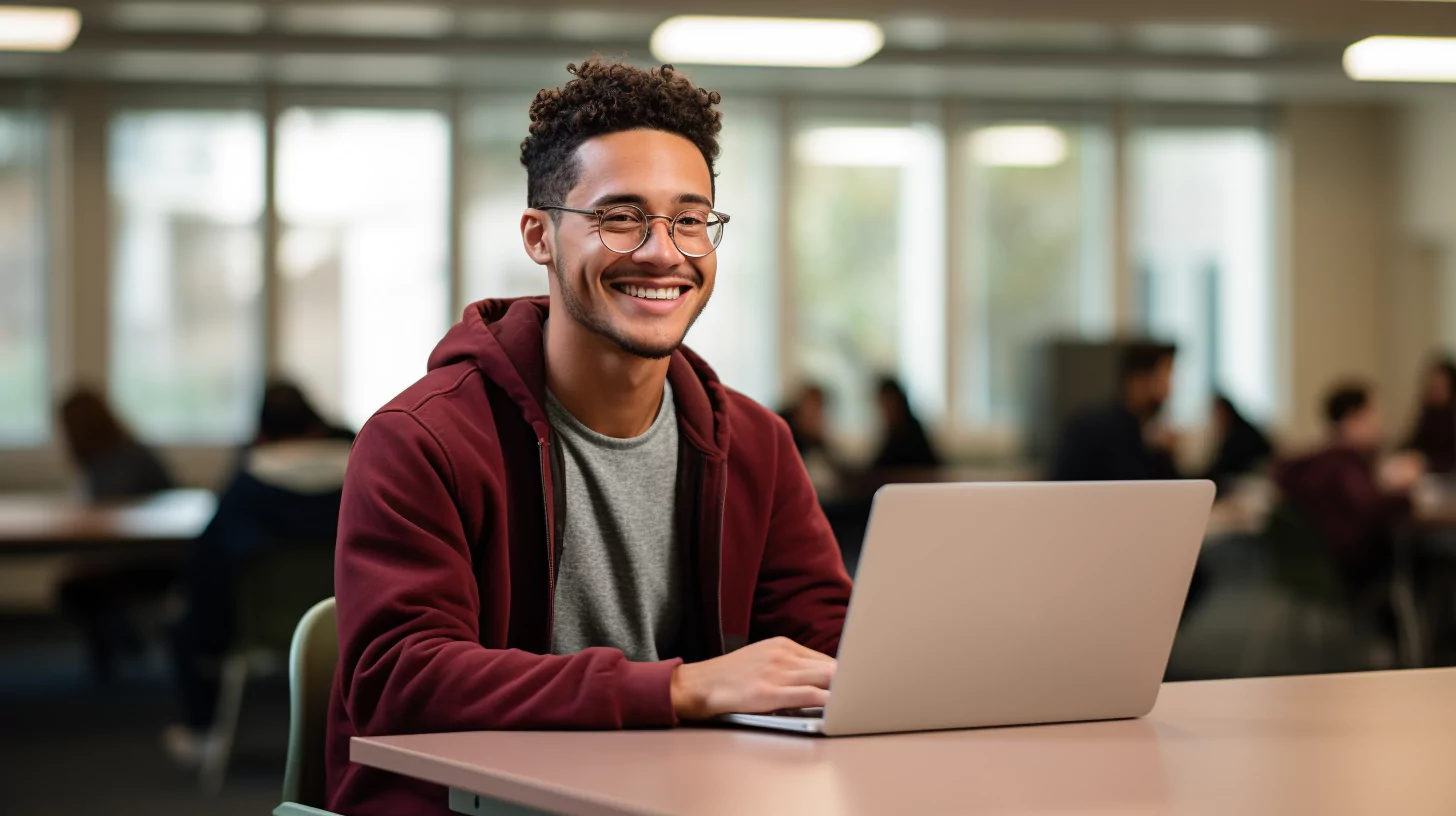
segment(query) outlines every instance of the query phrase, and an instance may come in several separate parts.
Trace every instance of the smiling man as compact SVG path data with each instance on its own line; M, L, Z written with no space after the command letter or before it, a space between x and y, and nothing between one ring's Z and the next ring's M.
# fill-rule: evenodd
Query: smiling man
M649 71L592 60L563 87L538 93L522 150L530 202L520 222L525 252L548 270L549 298L474 303L431 355L428 375L375 415L358 436L345 485L336 570L341 657L332 697L327 764L330 808L348 814L447 813L445 789L348 763L350 736L491 729L606 729L669 726L729 713L824 705L851 586L786 424L768 410L723 386L704 362L680 344L711 296L728 216L715 211L713 163L718 154L719 94L700 89L668 67Z

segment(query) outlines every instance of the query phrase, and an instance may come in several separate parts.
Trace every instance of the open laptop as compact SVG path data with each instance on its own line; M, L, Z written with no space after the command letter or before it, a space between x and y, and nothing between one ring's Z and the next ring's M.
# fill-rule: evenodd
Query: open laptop
M1129 718L1147 715L1156 700L1214 496L1214 484L1204 481L1160 482L889 485L876 494L842 638L828 705L823 709L764 715L729 714L721 719L736 724L831 736Z

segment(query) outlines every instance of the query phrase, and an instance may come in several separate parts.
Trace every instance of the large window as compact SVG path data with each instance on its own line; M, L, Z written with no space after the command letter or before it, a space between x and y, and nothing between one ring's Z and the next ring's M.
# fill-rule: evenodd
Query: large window
M175 111L137 110L118 113L110 124L109 165L112 212L112 267L110 369L111 396L128 419L150 438L167 441L236 442L251 432L262 369L261 310L262 277L260 227L264 195L262 117L249 111Z
M49 427L47 389L45 250L45 131L41 115L25 110L0 108L0 446L29 446L43 443Z
M462 123L466 157L463 172L463 274L462 297L466 303L485 298L500 298L547 294L547 271L527 257L520 234L520 218L527 204L526 172L520 161L520 145L529 124L530 97L505 97L480 101L469 108Z
M1210 128L1148 127L1134 132L1130 147L1134 212L1134 242L1145 326L1150 334L1177 342L1180 347L1172 408L1174 421L1185 426L1204 422L1213 391L1222 390L1253 417L1271 419L1276 407L1273 324L1273 148L1268 133L1256 126Z
M807 120L794 133L795 186L789 223L794 268L795 344L791 352L801 379L823 385L831 396L833 417L840 430L861 439L874 432L873 379L880 374L900 376L920 417L934 422L942 418L945 403L944 256L944 153L939 129L928 123Z
M331 414L355 426L425 373L427 357L448 326L447 214L449 185L449 127L445 115L437 111L292 107L282 113L277 125L277 207L282 229L278 249L280 354L284 369Z
M983 430L1017 430L1030 411L1028 374L1037 364L1035 357L1045 342L1056 337L1107 333L1112 323L1111 247L1113 157L1107 128L1090 124L991 122L971 128L957 149L963 150L965 210L969 225L959 316L958 417L963 426Z
M724 129L720 138L721 153L717 165L715 208L731 215L722 244L717 251L717 278L711 301L688 335L687 344L706 359L724 383L771 407L780 402L778 308L778 237L783 229L779 212L778 120L776 108L770 104L741 101L724 105Z

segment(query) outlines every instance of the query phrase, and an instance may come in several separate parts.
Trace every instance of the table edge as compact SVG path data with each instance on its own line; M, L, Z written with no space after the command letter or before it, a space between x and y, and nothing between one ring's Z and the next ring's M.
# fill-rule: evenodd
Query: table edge
M637 809L622 801L603 796L586 794L576 789L538 781L484 766L472 765L428 755L410 749L384 743L368 737L350 738L350 758L351 762L492 798L565 816L671 816L669 812ZM418 773L411 759L427 761L429 774ZM479 784L482 779L493 784L489 787Z

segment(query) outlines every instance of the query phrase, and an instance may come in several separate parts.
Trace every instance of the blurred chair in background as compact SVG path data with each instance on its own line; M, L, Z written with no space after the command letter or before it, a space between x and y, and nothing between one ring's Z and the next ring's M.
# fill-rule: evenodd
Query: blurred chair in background
M1218 442L1216 453L1203 477L1215 483L1220 497L1229 496L1239 478L1258 471L1274 454L1274 448L1264 433L1246 419L1225 395L1216 395L1213 402L1213 416Z
M877 406L882 420L883 438L879 449L871 465L871 469L878 472L911 469L931 469L940 467L942 460L935 450L919 420L915 415L903 386L894 378L882 376L877 385Z
M90 668L95 679L105 681L113 675L118 654L142 649L148 607L159 606L177 580L177 566L170 561L97 556L86 559L72 568L56 587L61 612L79 623L85 633ZM79 470L87 500L100 503L145 497L175 487L172 477L158 456L136 438L98 392L84 387L72 391L62 402L59 411L62 437L73 465Z
M219 674L229 652L239 645L239 604L262 593L239 592L242 579L253 564L288 563L289 553L274 559L274 551L301 551L317 575L292 577L308 589L301 599L274 597L279 606L299 607L288 612L289 626L308 605L329 593L332 577L332 551L352 435L325 422L296 385L275 382L266 388L255 442L244 451L239 469L219 498L217 513L193 551L184 574L186 609L172 631L173 663L185 719L164 732L164 747L183 766L215 765L219 754L225 758L230 731L214 732L219 698ZM240 696L245 664L242 679L233 676L229 686ZM307 550L321 550L326 557L308 558ZM266 575L253 583L268 582Z
M1355 594L1343 578L1320 528L1298 508L1286 503L1272 511L1262 538L1267 562L1270 590L1256 608L1252 632L1243 655L1242 675L1254 675L1270 672L1269 657L1276 638L1293 634L1312 642L1317 651L1319 671L1340 671L1389 667L1387 658L1374 659L1358 648L1370 634L1387 635L1392 623L1406 667L1418 665L1421 625L1411 605L1400 602L1399 594L1407 589L1390 577Z
M1404 447L1423 456L1429 473L1450 474L1456 469L1456 363L1449 359L1439 359L1430 366L1423 384L1420 411L1415 427Z
M1149 342L1136 342L1123 348L1119 364L1119 397L1108 404L1091 408L1073 416L1063 431L1049 476L1053 481L1112 481L1166 479L1179 478L1174 459L1175 437L1157 422L1171 395L1172 379L1176 350L1175 346Z

